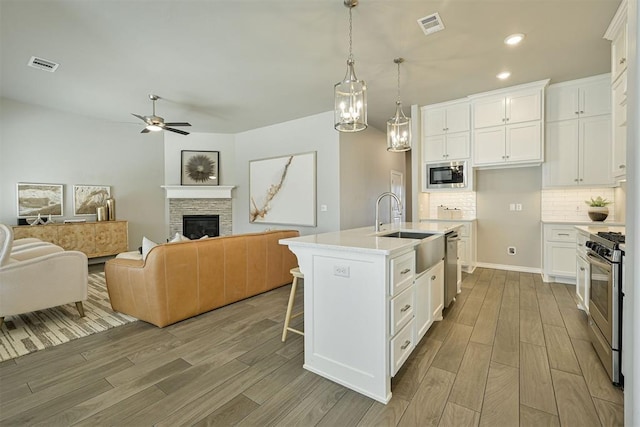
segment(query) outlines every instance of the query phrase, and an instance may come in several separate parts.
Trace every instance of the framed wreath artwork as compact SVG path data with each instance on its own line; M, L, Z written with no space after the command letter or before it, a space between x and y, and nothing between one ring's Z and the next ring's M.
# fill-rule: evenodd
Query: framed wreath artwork
M197 151L181 150L181 185L219 185L219 151Z

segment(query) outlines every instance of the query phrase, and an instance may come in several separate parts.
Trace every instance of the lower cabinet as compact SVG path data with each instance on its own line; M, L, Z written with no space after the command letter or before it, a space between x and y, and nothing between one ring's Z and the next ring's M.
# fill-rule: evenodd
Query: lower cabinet
M543 259L543 281L550 282L575 283L576 275L576 235L577 231L573 224L545 224L543 231L544 250Z
M416 278L415 285L415 296L416 344L424 336L434 321L442 320L442 311L444 307L444 260L440 262Z

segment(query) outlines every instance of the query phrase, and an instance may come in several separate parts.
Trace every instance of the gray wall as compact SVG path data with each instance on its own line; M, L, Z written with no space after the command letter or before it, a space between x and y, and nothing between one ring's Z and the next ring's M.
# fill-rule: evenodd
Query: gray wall
M375 203L378 196L383 192L390 190L390 170L395 170L404 173L405 193L405 200L408 194L406 183L411 178L405 172L405 153L391 153L386 150L386 134L372 128L361 132L340 134L340 228L344 230L364 226L373 226L375 221ZM382 222L389 222L389 198L381 201L380 218Z
M313 234L340 229L340 186L339 133L333 129L333 111L312 116L240 133L235 135L236 152L235 167L235 177L238 187L235 192L233 209L234 233L238 233L262 231L268 228L296 228L303 234ZM311 227L249 223L249 161L268 158L316 151L316 182L317 194L316 227ZM320 212L320 205L327 205L327 212Z
M10 225L17 225L16 200L16 182L24 182L64 184L64 217L73 218L72 190L74 184L109 185L116 202L117 219L129 220L129 242L131 250L139 247L143 234L158 241L165 238L164 195L161 186L163 182L163 143L162 134L140 134L141 125L124 123L128 118L123 112L123 123L106 122L60 111L20 103L0 97L0 222Z
M477 223L478 238L477 245L478 262L485 263L528 267L539 269L541 265L541 208L540 204L541 172L540 167L526 167L504 169L482 170L476 171ZM523 207L523 211L509 211L510 203L520 203ZM516 246L517 254L513 256L507 254L507 246Z

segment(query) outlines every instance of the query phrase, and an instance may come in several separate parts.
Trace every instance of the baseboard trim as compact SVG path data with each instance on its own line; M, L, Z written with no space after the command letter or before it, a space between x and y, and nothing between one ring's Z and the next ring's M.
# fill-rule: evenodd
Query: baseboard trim
M540 274L542 272L540 268L534 268L530 267L509 265L497 264L490 263L476 262L476 267L495 269L502 270L521 272L527 273Z

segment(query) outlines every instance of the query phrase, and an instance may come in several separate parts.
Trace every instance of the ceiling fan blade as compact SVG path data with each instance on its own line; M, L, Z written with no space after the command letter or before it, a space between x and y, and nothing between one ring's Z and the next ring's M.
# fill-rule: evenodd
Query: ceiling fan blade
M166 126L191 126L191 124L186 122L173 122L169 123L165 123Z
M170 131L184 135L189 135L189 132L183 131L181 130L168 127L164 127L164 130L166 130Z
M146 128L145 128L140 132L143 133L149 133L150 131Z
M147 122L146 118L143 116L133 113L130 113L134 116L140 119L145 122Z

